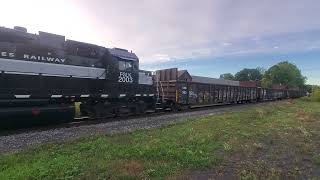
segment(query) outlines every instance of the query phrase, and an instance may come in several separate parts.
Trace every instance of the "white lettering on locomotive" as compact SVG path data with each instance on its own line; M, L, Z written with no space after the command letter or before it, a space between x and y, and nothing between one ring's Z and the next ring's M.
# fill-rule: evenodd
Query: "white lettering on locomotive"
M23 58L28 60L43 61L51 62L60 63L64 63L66 59L58 58L43 56L38 56L26 54L24 54Z
M66 59L53 57L43 56L37 56L28 54L24 54L23 57L23 59L28 60L38 61L42 61L58 63L63 63L67 60ZM9 52L8 52L2 51L4 52L0 52L0 56L2 57L6 57L13 58L15 57L15 53ZM48 53L49 55L52 53Z
M133 79L131 75L131 73L124 72L120 72L119 78L118 82L133 83Z
M14 58L15 56L15 54L10 52L1 52L0 55L1 53L1 57L5 57Z

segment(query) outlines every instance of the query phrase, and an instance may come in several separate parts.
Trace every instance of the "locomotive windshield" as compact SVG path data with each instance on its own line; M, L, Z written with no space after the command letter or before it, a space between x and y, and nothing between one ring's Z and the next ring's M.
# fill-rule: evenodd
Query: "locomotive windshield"
M132 66L133 68L132 62L127 61L119 60L119 70L122 71L132 71Z

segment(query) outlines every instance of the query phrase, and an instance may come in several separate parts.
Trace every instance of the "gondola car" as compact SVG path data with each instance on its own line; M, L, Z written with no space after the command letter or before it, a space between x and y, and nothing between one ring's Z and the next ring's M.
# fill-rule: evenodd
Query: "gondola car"
M211 106L221 104L227 104L242 103L266 101L278 100L290 98L295 98L303 96L304 92L299 90L275 89L261 88L258 82L243 82L197 76L190 75L186 70L179 70L175 67L170 69L165 69L156 71L155 80L155 87L157 91L157 96L162 105L175 104L176 109L191 108L206 106Z

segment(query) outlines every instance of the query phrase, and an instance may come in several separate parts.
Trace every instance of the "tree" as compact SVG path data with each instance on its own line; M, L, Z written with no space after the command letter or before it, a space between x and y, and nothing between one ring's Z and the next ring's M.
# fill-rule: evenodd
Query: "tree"
M234 80L235 79L234 75L233 75L230 73L224 73L226 74L221 74L220 77L220 79L230 80Z
M301 88L305 86L306 77L302 76L301 72L297 67L297 66L293 64L286 61L277 64L268 69L265 74L262 83L264 87L271 87L272 85L276 85L287 86L290 88Z
M256 68L262 75L263 77L264 73L265 75L266 69L262 67L258 67Z
M242 70L235 74L235 80L242 81L252 81L261 80L263 76L261 72L260 73L261 69L248 69L246 68Z
M272 86L272 81L264 76L262 80L261 81L261 86L265 88L271 88Z
M305 88L308 93L312 93L313 89L318 87L315 85L305 85Z

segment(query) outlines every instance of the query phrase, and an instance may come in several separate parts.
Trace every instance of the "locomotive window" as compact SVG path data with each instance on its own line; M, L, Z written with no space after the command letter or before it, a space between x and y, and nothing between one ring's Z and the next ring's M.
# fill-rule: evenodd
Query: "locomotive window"
M133 69L136 70L138 70L138 67L136 63L133 64Z
M126 68L125 61L119 61L119 70L126 70Z
M132 69L132 62L122 61L120 59L119 64L119 70L124 71L131 71Z
M126 68L127 70L131 70L132 68L132 62L126 62Z

